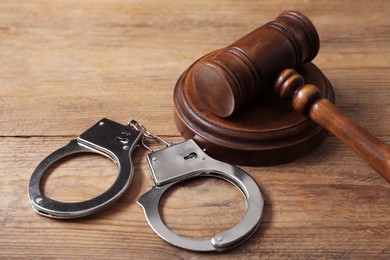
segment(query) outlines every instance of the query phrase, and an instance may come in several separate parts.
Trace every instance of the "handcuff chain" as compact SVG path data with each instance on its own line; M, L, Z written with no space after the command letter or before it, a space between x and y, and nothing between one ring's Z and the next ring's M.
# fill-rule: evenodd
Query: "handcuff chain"
M165 144L166 147L164 148L170 147L172 144L172 142L164 140L164 139L157 135L153 134L149 131L139 122L135 120L131 120L128 124L128 126L142 133L143 136L141 140L141 143L143 147L151 152L155 152L155 150L154 150L148 146L145 142L145 139L156 140L157 140Z

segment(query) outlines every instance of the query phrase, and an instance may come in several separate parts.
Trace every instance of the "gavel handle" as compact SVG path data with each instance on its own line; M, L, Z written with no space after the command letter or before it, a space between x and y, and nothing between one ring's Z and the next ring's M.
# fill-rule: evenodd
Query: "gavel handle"
M287 69L281 72L274 85L274 89L281 98L287 100L291 100L293 108L297 111L309 116L315 122L320 125L333 134L357 154L370 166L380 174L386 181L390 183L390 148L347 117L334 105L329 101L321 97L319 89L315 86L311 84L305 84L302 76L292 69Z
M313 103L308 113L311 119L333 134L358 155L371 167L381 175L386 181L390 183L390 148L378 139L369 133L364 129L344 115L336 106L326 99L319 99Z

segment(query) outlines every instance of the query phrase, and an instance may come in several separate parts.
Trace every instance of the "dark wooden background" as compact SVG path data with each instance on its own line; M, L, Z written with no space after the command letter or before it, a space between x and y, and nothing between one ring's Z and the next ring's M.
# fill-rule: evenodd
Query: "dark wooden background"
M145 160L146 151L139 149L135 155L135 176L131 187L113 207L99 214L78 220L61 221L40 217L32 211L27 194L28 181L33 170L45 156L77 136L103 116L124 123L131 119L138 119L153 132L176 142L183 141L174 124L172 92L178 77L193 61L211 51L225 46L257 27L275 18L284 10L297 10L307 15L317 27L321 40L320 52L314 62L325 74L334 86L337 105L350 117L385 142L390 145L390 1L174 1L76 0L62 1L40 0L24 1L0 0L0 258L83 258L122 259L275 258L338 258L390 259L390 185L332 136L310 155L288 164L270 167L242 167L253 176L265 195L264 217L260 228L248 242L226 253L201 254L176 248L162 241L149 227L136 200L153 184ZM223 180L201 179L178 186L163 200L161 211L167 225L179 234L196 238L210 237L215 233L237 223L245 208L241 194ZM53 198L66 201L79 201L96 196L109 187L115 178L116 170L110 161L90 154L59 165L44 184L44 192Z

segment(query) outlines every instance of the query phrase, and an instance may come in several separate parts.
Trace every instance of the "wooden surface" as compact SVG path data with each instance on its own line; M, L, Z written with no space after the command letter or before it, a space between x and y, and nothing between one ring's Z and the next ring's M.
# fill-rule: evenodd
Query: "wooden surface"
M273 167L244 167L259 184L265 196L264 216L261 227L248 242L226 253L200 254L175 248L158 238L146 223L142 210L135 202L152 184L145 158L146 151L139 149L134 156L136 174L131 187L113 207L99 214L78 220L61 221L40 217L31 210L27 194L28 181L33 170L45 156L81 133L103 116L124 123L133 118L143 122L151 131L176 142L182 141L174 124L172 94L176 81L185 68L202 55L230 43L251 30L273 19L287 8L301 11L311 19L318 30L321 41L320 51L314 62L326 75L334 86L337 104L343 112L385 142L390 145L390 22L388 1L140 1L101 0L89 1L27 1L1 0L0 8L0 258L109 258L137 259L242 258L338 258L390 259L390 185L332 136L313 153L295 162ZM200 180L176 187L163 201L161 211L168 226L181 235L196 237L209 237L219 230L235 225L245 206L240 193L221 180ZM112 163L97 156L85 156L58 166L44 183L45 193L53 198L71 201L83 200L97 195L111 185L116 173Z

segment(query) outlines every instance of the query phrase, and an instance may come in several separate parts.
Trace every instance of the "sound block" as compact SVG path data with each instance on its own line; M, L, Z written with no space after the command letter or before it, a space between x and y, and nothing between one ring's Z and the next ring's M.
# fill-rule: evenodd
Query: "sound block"
M289 103L280 99L273 91L271 87L248 105L242 107L230 117L226 118L217 117L205 108L197 95L192 81L193 65L180 76L174 91L175 119L177 127L185 139L193 138L211 156L219 160L233 164L253 166L264 166L285 163L305 156L321 144L327 136L327 132L309 118L294 111ZM306 83L314 84L321 90L322 96L334 102L334 91L329 81L313 63L306 63L297 70L304 78Z

